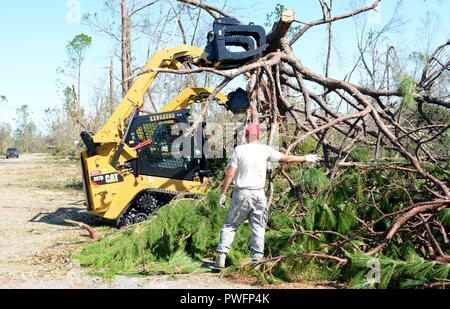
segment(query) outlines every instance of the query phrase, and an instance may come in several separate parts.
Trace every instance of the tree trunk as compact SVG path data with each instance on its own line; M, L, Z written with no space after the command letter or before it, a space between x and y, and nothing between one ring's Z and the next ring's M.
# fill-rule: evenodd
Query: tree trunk
M114 104L115 106L114 97L114 78L113 74L114 74L113 62L113 58L111 58L111 60L109 70L109 83L110 81L109 90L109 108L110 114L112 114L114 110Z
M132 83L129 79L131 76L131 43L130 22L129 17L127 9L127 4L126 0L121 1L122 31L122 45L121 43L122 49L121 53L122 73L122 96L125 96Z
M28 153L28 129L26 124L27 124L25 121L24 136L24 143L25 153Z
M331 21L327 26L328 40L326 60L325 65L325 69L324 71L325 77L329 77L329 72L331 56L332 44L333 38L332 25ZM329 151L323 142L322 144L322 148L324 161L326 169L326 175L330 175L331 170L329 157L330 155ZM324 2L324 6L323 10L325 18L328 19L332 17L332 7L334 1L330 0L329 3ZM327 89L324 86L324 100L326 104L329 104L328 96L326 94ZM329 130L324 130L323 137L325 138L326 134Z
M295 19L295 12L291 10L287 10L282 12L280 19L277 23L274 24L272 30L268 33L267 38L267 42L268 46L264 54L268 54L276 51L280 48L280 43L281 39L287 35L288 31Z
M81 60L78 64L78 68L77 85L77 98L75 102L76 106L76 115L77 119L81 124L81 104L80 102L81 98L80 94L81 90L80 91L81 85Z

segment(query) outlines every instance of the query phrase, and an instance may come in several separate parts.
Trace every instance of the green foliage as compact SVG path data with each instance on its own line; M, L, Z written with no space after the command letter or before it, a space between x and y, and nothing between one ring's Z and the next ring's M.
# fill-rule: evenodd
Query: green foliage
M450 130L448 130L444 136L444 144L449 150L450 148Z
M427 261L419 257L418 249L409 241L404 242L399 238L388 245L381 260L382 275L379 283L371 283L366 277L369 270L367 264L371 258L361 254L357 248L361 249L368 244L354 237L361 233L357 218L363 218L366 222L380 217L379 210L386 213L399 210L410 205L408 199L423 200L423 193L417 192L413 189L421 180L396 171L371 171L364 173L349 171L330 182L325 180L318 171L313 169L308 172L298 170L297 184L308 188L306 195L311 197L305 197L302 203L307 210L300 220L287 216L285 212L272 212L272 218L269 222L270 229L277 229L282 234L277 234L276 240L268 238L266 242L278 243L270 245L273 255L286 254L291 250L299 252L319 252L336 254L333 248L323 243L343 240L338 236L326 234L315 234L318 239L308 236L300 236L293 246L291 234L296 230L314 231L321 230L335 231L352 239L352 244L347 243L342 249L341 255L351 257L351 263L345 267L339 267L332 270L329 262L314 260L314 272L322 273L323 277L337 279L344 282L350 282L353 287L363 288L410 287L424 286L438 278L448 278L448 271L433 262ZM285 267L291 264L291 279L302 274L296 273L294 269L307 269L311 259L296 257L296 262L288 260L284 261ZM393 222L388 217L375 226L376 230L387 230ZM445 209L438 214L439 219L446 225L450 223L450 212ZM441 168L435 166L427 167L436 176L440 175ZM278 202L296 203L283 197ZM389 190L385 189L395 183L398 187ZM402 187L411 188L409 192L405 192ZM377 204L378 210L370 205ZM312 178L322 179L325 181L315 180ZM363 159L364 155L358 158Z
M414 95L416 91L416 84L413 78L412 78L408 76L405 76L400 78L399 83L399 91L401 92L402 96L402 106L411 109L415 107L416 103L414 99Z
M212 161L208 163L208 166L211 172L213 182L212 187L218 187L221 183L225 176L225 172L228 162L227 158L223 158L219 159L211 160Z
M63 91L63 108L66 114L73 118L76 117L75 111L75 107L76 95L72 87L67 86Z
M370 152L368 148L366 147L358 146L351 152L351 156L357 161L361 162L365 162L369 160L369 156Z
M394 259L381 254L377 259L366 255L356 254L351 254L350 257L354 274L353 280L351 281L352 287L357 288L412 288L424 285L431 280L447 279L450 271L450 265L446 264L440 265L433 261L428 261L416 255L413 255L406 259L402 260ZM377 280L375 271L379 269L379 280Z
M4 153L8 147L14 146L15 143L13 139L11 125L7 123L0 123L0 153Z
M438 213L438 217L442 223L445 227L450 228L450 208L445 208Z
M428 60L428 56L425 53L421 52L415 51L409 55L409 59L423 66L427 64Z
M5 102L7 102L7 100L6 96L2 95L0 95L0 103Z
M339 213L338 218L337 231L344 235L349 233L354 226L355 226L357 222L356 217L356 212L352 205L345 203L338 205Z
M16 110L17 118L17 127L15 131L15 136L16 142L22 152L27 152L31 149L31 145L33 140L36 133L37 128L33 121L30 120L30 116L29 109L28 105L23 105Z
M66 47L66 49L70 59L70 62L74 65L72 66L76 68L80 67L84 59L87 49L91 46L92 42L92 38L89 36L82 33L77 35L70 41Z
M442 181L448 185L450 185L450 179L448 175L448 173L450 170L450 160L446 160L448 161L441 163L443 164L436 164L424 163L423 166L431 173L437 178Z
M304 155L312 153L316 151L318 144L318 143L314 138L310 137L309 137L304 141L302 142L300 146L296 147L296 153L298 153L300 155Z
M380 211L387 213L408 207L410 197L417 200L423 199L423 192L416 192L414 188L420 180L397 171L372 171L364 173L349 171L330 181L321 169L309 168L289 171L295 178L299 191L286 193L276 201L278 207L271 209L265 241L267 257L285 257L274 264L264 264L260 272L241 265L243 259L249 256L250 229L246 222L237 231L233 245L227 259L228 271L240 271L257 277L263 284L312 280L332 280L360 288L403 288L420 287L440 279L448 278L450 266L437 264L423 259L413 243L413 235L393 239L376 261L381 269L379 282L368 280L375 259L360 253L368 247L358 218L368 221L379 218ZM83 265L90 266L93 271L109 277L118 274L180 273L202 271L200 259L213 257L219 241L219 234L227 211L217 206L218 192L211 191L200 201L183 199L175 201L161 209L158 216L128 229L103 238L87 246L77 257ZM338 266L334 261L301 255L308 252L318 252L348 258L350 262L345 266ZM286 192L288 185L284 179L276 179L274 186L277 193ZM387 230L392 224L391 218L386 218L374 226L375 230ZM447 228L450 223L450 211L445 209L439 212L438 216ZM411 188L407 194L401 189L385 189L394 183L399 186ZM335 231L335 234L316 231ZM341 242L341 247L332 245ZM378 209L371 206L375 203Z
M326 188L328 184L328 179L325 173L319 169L313 168L307 169L299 169L297 175L297 184L302 188L311 192L316 192L322 190Z
M286 8L283 4L277 3L274 9L275 10L271 12L266 15L266 22L263 24L267 27L272 27L274 23L275 23L280 19L281 15L286 9ZM292 26L289 30L289 35L291 36L295 34L301 29L301 25L295 25L297 26Z
M193 260L196 256L200 257L202 253L214 251L218 243L218 236L226 211L219 207L217 201L218 197L217 193L211 192L202 201L188 200L179 200L162 208L157 216L141 224L133 226L127 230L118 232L86 247L77 257L82 265L89 265L96 272L100 271L109 276L116 274L136 274L150 273L154 269L163 270L167 273L184 273L194 265L198 265ZM147 267L153 265L151 269Z
M290 230L291 219L288 214L287 214L283 212L276 212L272 214L268 224L272 229L277 230L283 230L285 229Z

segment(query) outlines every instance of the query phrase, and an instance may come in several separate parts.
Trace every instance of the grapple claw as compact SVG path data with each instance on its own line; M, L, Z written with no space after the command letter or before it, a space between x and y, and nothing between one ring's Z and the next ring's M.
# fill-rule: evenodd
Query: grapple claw
M266 34L264 28L255 24L243 25L239 24L237 20L232 18L219 18L214 21L213 30L208 33L208 42L205 48L207 56L207 61L213 66L218 69L229 69L236 68L243 65L249 61L260 57L266 48ZM243 51L236 51L230 50L234 47L241 47Z

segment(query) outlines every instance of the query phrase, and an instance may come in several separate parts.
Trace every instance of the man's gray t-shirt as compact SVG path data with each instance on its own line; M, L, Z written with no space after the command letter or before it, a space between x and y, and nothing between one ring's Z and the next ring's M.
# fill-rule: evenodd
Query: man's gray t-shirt
M238 146L235 148L228 166L237 168L233 181L234 185L239 188L252 189L263 189L265 184L267 165L268 161L278 162L282 158L283 154L279 152L267 145L255 143L251 143Z

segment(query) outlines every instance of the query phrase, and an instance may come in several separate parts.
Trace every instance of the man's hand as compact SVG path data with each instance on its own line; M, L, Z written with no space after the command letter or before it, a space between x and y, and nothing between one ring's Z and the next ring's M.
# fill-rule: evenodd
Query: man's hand
M226 196L225 194L221 194L220 197L219 202L219 206L223 208L225 208L225 204Z
M320 159L321 158L317 155L313 154L309 154L309 155L302 156L290 155L283 155L281 159L280 158L280 162L285 163L302 163L306 162L315 163L319 161Z
M319 160L319 157L318 156L313 154L310 154L305 156L305 160L306 162L315 163Z

